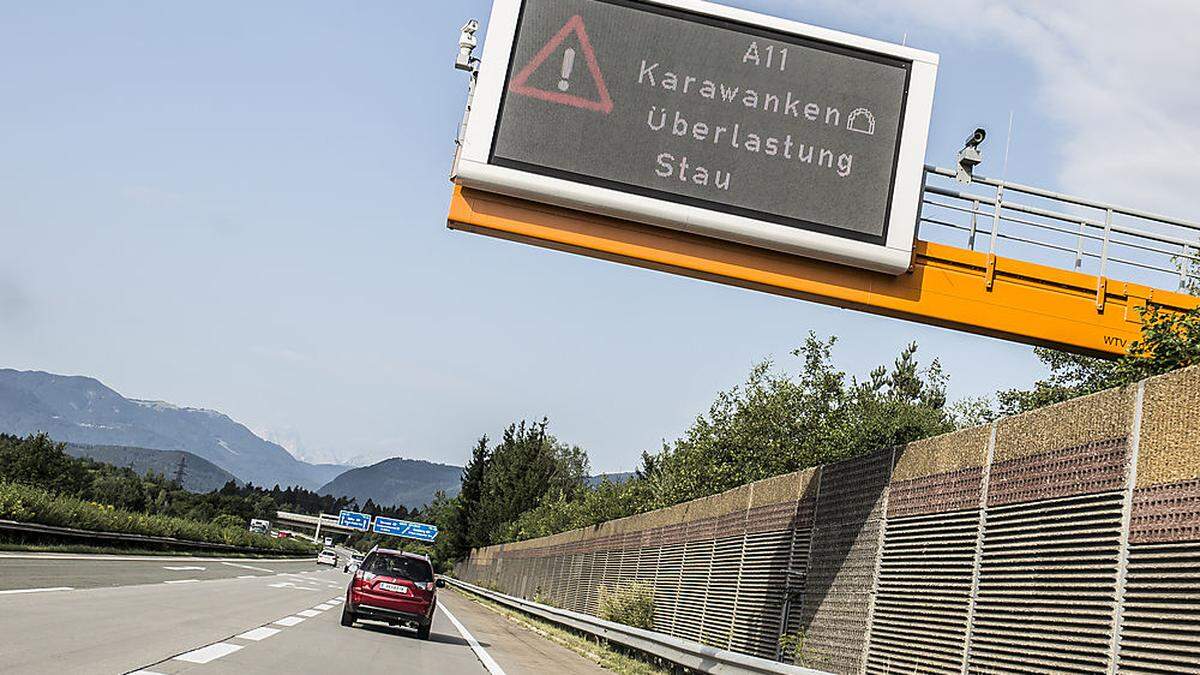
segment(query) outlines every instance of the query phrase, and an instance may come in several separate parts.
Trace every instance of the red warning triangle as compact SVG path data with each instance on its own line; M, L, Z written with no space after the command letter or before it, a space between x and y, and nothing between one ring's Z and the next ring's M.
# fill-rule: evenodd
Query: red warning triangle
M582 17L575 14L560 30L533 58L526 66L520 70L509 86L511 92L543 100L600 112L607 114L612 111L613 103L598 65L594 51L587 34ZM528 85L529 78L561 45L573 31L577 36L590 74L595 84L598 95L598 100L587 99L564 91L548 91Z

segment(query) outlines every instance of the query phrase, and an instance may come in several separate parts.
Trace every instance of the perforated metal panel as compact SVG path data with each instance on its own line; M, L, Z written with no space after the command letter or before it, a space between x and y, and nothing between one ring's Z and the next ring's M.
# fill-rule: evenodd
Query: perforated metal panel
M797 510L790 535L790 550L785 572L785 581L783 590L781 626L775 639L785 636L795 636L808 627L804 623L804 602L812 543L812 529L815 512L815 500L807 500L797 503ZM786 662L795 662L796 655L790 646L777 644L772 647L780 659Z
M776 658L784 601L788 592L788 566L793 557L791 551L794 533L790 530L747 533L744 542L744 563L741 570L741 580L729 649L768 658ZM807 553L810 528L806 527L799 535L802 540L797 543L803 549L796 563L802 571ZM802 584L802 573L797 580Z
M677 613L684 549L684 543L672 543L662 547L657 579L655 585L655 629L674 635Z
M805 652L811 667L840 673L859 672L868 630L868 612L878 550L884 494L891 474L893 453L889 450L827 466L822 469L820 492L817 499L811 549L801 621L806 628Z
M637 547L637 542L628 538L623 541L623 546L628 547L622 549L619 565L616 584L621 588L626 588L632 585L636 580L640 551Z
M1200 542L1185 543L1137 545L1130 548L1119 659L1120 671L1132 673L1200 673Z
M686 544L675 627L675 635L688 639L700 641L701 629L706 597L709 586L709 576L714 548L712 539L705 541L690 541Z
M1106 671L1114 610L1123 493L1111 492L989 507L985 526L975 618L970 647L970 669L974 672L1093 673Z
M598 589L601 582L607 556L607 552L592 551L587 554L586 565L588 571L586 585L583 591L585 598L583 612L592 615L598 615Z
M714 543L709 580L705 589L697 589L705 593L705 604L701 634L701 642L727 649L731 638L732 622L738 591L739 579L743 572L742 557L744 535L740 534L719 539Z
M979 514L977 506L974 510L891 519L886 524L866 669L870 673L960 673L966 645L967 624Z

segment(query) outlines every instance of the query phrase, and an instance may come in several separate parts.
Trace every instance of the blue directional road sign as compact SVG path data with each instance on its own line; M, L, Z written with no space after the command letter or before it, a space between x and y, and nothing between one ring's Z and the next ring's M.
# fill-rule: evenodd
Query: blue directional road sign
M438 528L434 525L400 520L379 516L375 516L373 530L376 533L415 539L427 542L433 542L438 532Z
M338 525L340 526L362 531L369 531L372 517L368 514L343 510L339 512Z

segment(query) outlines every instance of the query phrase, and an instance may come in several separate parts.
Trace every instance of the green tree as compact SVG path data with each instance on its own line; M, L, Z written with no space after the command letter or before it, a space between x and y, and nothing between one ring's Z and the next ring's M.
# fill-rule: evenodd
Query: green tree
M492 450L487 448L487 435L480 437L470 455L470 460L462 469L462 485L452 512L449 533L449 543L452 556L459 557L466 555L474 543L472 537L472 522L480 515L480 505L484 496L484 482L492 461Z
M700 416L679 440L665 446L653 462L643 462L653 496L653 507L665 506L727 490L752 481L842 459L951 430L955 423L946 408L945 376L936 360L923 370L917 362L915 343L903 350L890 368L881 365L860 381L832 366L832 351L837 339L821 340L811 333L802 347L792 352L802 363L796 374L778 371L770 361L755 366L744 384L719 394L706 415Z
M501 531L501 541L525 539L586 526L724 491L760 479L841 459L952 430L960 416L946 406L945 377L936 360L923 369L917 361L915 344L904 349L890 367L881 366L859 381L832 366L833 337L824 341L812 335L793 354L802 363L796 373L783 372L767 361L753 367L745 383L718 394L707 414L699 417L678 441L665 445L658 454L644 453L635 477L621 484L607 482L583 491L550 491L537 506L522 513Z
M0 435L0 479L42 488L59 494L76 495L82 493L91 482L85 463L69 456L63 450L63 444L54 443L46 434L36 434L23 439L8 435Z
M510 425L505 431L500 442L493 449L483 479L479 506L472 516L467 528L467 541L471 547L485 546L498 541L506 526L525 512L533 508L548 494L563 493L574 497L583 491L588 470L588 459L582 449L561 442L547 433L548 420L530 424L525 421Z

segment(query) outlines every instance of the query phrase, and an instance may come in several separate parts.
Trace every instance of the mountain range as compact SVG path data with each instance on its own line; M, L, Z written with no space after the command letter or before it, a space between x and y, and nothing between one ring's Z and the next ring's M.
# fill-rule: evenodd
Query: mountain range
M56 441L88 445L102 445L191 452L242 480L266 487L299 485L311 490L320 487L348 468L340 465L314 465L297 460L279 445L263 440L243 425L216 411L178 406L165 402L128 399L91 377L55 375L43 372L0 369L0 431L20 435L44 432Z
M22 436L44 432L54 440L66 443L69 455L90 457L113 465L130 467L143 474L151 470L172 477L182 457L187 457L184 487L200 492L218 489L231 479L268 488L298 486L324 494L356 498L362 505L369 499L382 506L403 505L412 509L430 503L439 489L452 496L459 492L462 467L397 457L361 467L333 464L313 464L297 459L279 444L264 439L221 412L125 397L94 378L0 368L0 432ZM615 473L588 478L595 486L605 477L619 483L633 474Z
M430 502L438 490L444 491L451 497L459 492L462 467L402 458L391 458L369 466L347 470L319 489L319 493L335 496L346 495L357 496L362 503L368 498L380 505L402 505L413 508L422 506Z
M244 483L237 477L212 463L190 452L120 446L65 443L64 452L75 457L85 457L114 466L130 468L142 475L152 472L173 479L183 459L184 463L183 487L189 491L203 493L219 489L231 480L239 484Z

